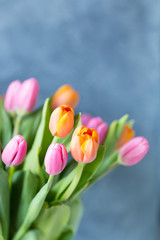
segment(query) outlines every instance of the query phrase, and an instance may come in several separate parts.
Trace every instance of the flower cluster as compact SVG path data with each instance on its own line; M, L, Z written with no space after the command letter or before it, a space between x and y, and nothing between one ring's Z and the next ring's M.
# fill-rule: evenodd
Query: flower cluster
M67 85L62 86L50 99L47 99L43 107L38 109L35 113L32 112L36 104L39 90L39 86L36 78L31 78L21 82L17 80L12 82L9 86L5 95L4 102L1 98L0 106L5 113L5 115L11 123L10 128L14 127L11 135L7 136L8 142L4 141L0 134L1 158L1 163L0 167L7 172L9 180L9 187L14 189L16 185L16 172L20 172L23 177L23 182L25 183L26 172L32 172L30 179L39 177L40 190L37 186L32 194L28 193L30 198L22 212L20 205L17 207L18 211L15 219L18 223L13 228L11 232L7 231L7 236L12 236L14 240L18 240L22 238L31 227L33 223L38 224L38 216L43 210L45 200L50 207L60 203L64 204L78 196L92 184L106 173L119 165L130 166L136 164L145 156L149 149L149 142L143 137L135 137L135 132L132 128L132 122L127 122L127 115L118 121L115 121L110 125L100 117L93 117L89 114L85 113L80 116L80 114L75 115L74 110L78 103L79 99L79 94L71 86ZM68 153L70 152L73 159L68 161ZM21 199L24 201L22 191ZM2 135L4 135L3 128L2 129ZM57 178L53 177L57 174ZM3 125L5 120L3 119Z

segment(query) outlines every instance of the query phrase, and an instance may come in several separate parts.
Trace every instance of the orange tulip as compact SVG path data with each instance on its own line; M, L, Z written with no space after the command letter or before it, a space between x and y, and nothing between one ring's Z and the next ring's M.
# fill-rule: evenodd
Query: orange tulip
M59 106L64 104L68 105L73 108L75 108L77 105L79 101L79 93L73 89L70 85L65 85L61 87L60 87L55 94L52 99L51 105L52 109L54 109Z
M53 136L56 135L60 138L67 136L72 129L74 124L74 112L72 108L70 106L66 105L61 105L53 111L51 115L49 124L49 128Z
M96 157L99 144L99 138L98 134L95 129L90 129L86 127L82 126L80 127L79 127L74 131L71 142L70 148L72 156L76 161L86 163L92 162Z
M117 143L116 148L117 149L121 148L122 146L134 137L135 133L135 132L130 126L126 125L125 125L122 133Z

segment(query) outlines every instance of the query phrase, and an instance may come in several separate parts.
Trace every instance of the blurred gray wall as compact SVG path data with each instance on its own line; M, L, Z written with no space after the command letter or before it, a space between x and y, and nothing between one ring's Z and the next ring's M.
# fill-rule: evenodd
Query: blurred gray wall
M41 90L38 104L42 104L45 98L50 95L62 84L69 83L81 93L81 100L77 110L91 113L95 116L100 114L109 124L113 119L121 117L125 112L129 113L131 118L136 119L135 129L138 135L143 135L149 139L150 145L150 151L146 158L139 164L131 168L121 167L105 177L89 190L83 197L85 212L76 239L91 240L125 240L158 240L158 183L157 179L158 165L158 141L159 84L159 34L160 30L159 19L159 13L160 7L157 0L116 0L82 0L78 1L72 0L44 0L30 0L26 1L18 0L11 1L1 0L0 5L0 91L4 92L11 81L17 79L23 80L33 76L39 80Z

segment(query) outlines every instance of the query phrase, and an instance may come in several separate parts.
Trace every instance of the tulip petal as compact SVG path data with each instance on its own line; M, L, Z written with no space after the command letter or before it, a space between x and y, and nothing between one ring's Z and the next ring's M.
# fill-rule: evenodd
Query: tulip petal
M67 112L67 113L63 115L63 116L59 121L57 127L57 136L60 138L62 138L68 135L72 129L74 124L74 116L72 112Z

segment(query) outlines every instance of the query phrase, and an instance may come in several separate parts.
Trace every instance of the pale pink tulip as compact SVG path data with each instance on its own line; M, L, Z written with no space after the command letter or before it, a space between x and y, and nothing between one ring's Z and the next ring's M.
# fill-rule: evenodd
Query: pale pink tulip
M7 165L11 166L15 166L19 165L23 162L27 152L27 144L24 138L20 135L16 135L11 139L4 149L1 156L3 162Z
M81 118L82 124L83 126L87 126L86 127L95 129L99 135L99 144L101 145L103 142L106 136L108 130L108 126L107 122L105 122L101 119L103 118L97 117L91 117L91 115L87 114L82 114Z
M127 144L123 145L119 153L119 161L121 164L129 166L137 164L147 153L149 149L149 144L146 138L142 137L136 137L134 138L126 143Z
M9 112L14 112L16 108L16 99L18 96L19 90L21 86L21 82L18 80L14 80L16 81L11 82L11 84L9 85L5 95L4 102L5 109Z
M39 85L36 79L35 78L31 78L26 80L22 83L22 84L18 94L16 98L16 108L25 112L31 112L34 108L36 104L38 96L39 90Z
M67 160L68 156L67 151L64 145L63 144L53 143L49 146L49 147L46 153L45 159L44 164L45 162L46 172L50 175L56 175L62 172L65 167L67 163Z

